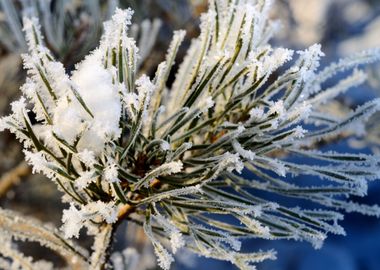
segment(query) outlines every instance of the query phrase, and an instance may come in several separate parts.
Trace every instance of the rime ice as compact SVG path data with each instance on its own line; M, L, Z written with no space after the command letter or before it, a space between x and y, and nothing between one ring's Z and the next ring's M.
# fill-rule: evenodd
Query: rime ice
M185 246L203 256L229 261L242 269L253 269L255 263L276 258L273 250L244 253L240 251L242 238L305 240L318 249L329 233L345 234L338 222L342 217L341 211L380 216L380 207L357 204L349 196L365 196L368 182L379 178L379 158L372 155L328 152L312 150L319 142L363 128L363 122L380 109L380 100L372 100L339 118L324 114L323 106L351 88L365 82L366 76L360 65L380 60L380 51L376 49L360 53L319 70L320 60L324 55L318 43L296 53L284 48L275 48L268 42L279 26L269 19L272 1L250 1L210 0L210 10L201 17L200 36L193 40L170 86L168 80L177 59L176 55L186 35L184 31L175 32L164 61L158 65L155 75L150 78L139 70L141 60L136 43L128 34L133 11L117 9L112 19L104 24L104 32L99 47L78 64L70 77L45 46L36 19L25 19L25 30L30 52L22 57L28 77L22 89L23 97L11 105L13 114L0 119L0 130L9 129L24 143L26 160L33 166L33 171L43 173L57 184L70 206L63 212L62 229L66 238L79 237L83 226L95 239L90 268L103 264L114 227L132 214L135 223L142 225L153 246L159 267L168 270L174 259L173 254ZM277 196L312 201L312 208L289 207L276 203ZM325 82L342 71L350 74L327 88ZM35 112L37 122L29 119L28 108ZM318 186L309 181L309 176L319 179ZM287 155L295 155L303 158L289 160ZM271 200L262 193L276 194ZM302 177L302 183L293 180L295 176ZM215 216L228 216L223 221ZM314 162L304 162L304 157Z

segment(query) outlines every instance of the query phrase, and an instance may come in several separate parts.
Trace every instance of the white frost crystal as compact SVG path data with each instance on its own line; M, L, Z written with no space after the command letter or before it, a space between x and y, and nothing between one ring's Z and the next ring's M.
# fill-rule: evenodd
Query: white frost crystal
M118 169L117 164L114 163L107 166L104 171L104 176L105 180L111 183L119 182L118 173Z
M100 222L103 220L108 223L112 223L116 222L117 218L117 209L110 203L105 203L99 201L95 202L92 202L78 209L74 204L70 204L70 208L63 210L62 223L63 221L62 229L64 233L67 238L75 237L78 238L79 236L79 232L83 226L88 225L87 222Z
M376 49L357 54L318 71L323 54L319 43L295 53L291 50L273 47L268 42L278 25L269 19L272 1L231 0L209 0L209 11L201 17L200 36L193 40L172 82L172 76L179 48L185 37L185 31L175 32L164 62L158 65L155 75L150 78L139 69L142 63L136 43L128 34L133 11L117 9L111 20L105 23L100 45L79 63L70 76L45 45L36 19L24 19L29 52L23 56L28 78L22 87L23 97L11 104L13 114L0 119L0 130L9 129L24 145L25 160L33 166L33 172L42 173L57 183L63 194L62 200L71 205L62 213L62 229L66 238L79 237L81 228L96 238L88 269L102 269L113 233L119 223L129 220L142 225L153 246L160 267L168 270L174 259L173 254L184 247L207 257L230 261L242 269L253 269L255 263L275 257L274 251L240 252L241 241L245 238L304 240L320 248L328 233L345 234L337 222L343 218L339 211L354 212L380 217L380 206L361 205L352 201L349 196L365 196L369 182L379 178L379 156L311 150L338 135L348 136L353 131L363 131L364 122L380 109L380 99L369 101L349 113L334 117L324 112L323 108L339 95L364 82L367 78L359 65L380 60L380 50ZM278 197L311 201L316 208L292 208L276 203ZM144 23L141 34L144 60L153 41L147 33L151 24ZM342 72L352 73L334 85L330 78ZM123 258L114 255L116 266L122 268ZM0 230L2 225L0 210Z
M77 155L77 156L81 162L82 161L86 166L90 167L93 167L96 162L95 155L93 151L89 151L88 149L83 149L83 151L79 152Z
M83 226L84 216L83 218L83 213L79 210L72 204L71 204L69 209L67 209L63 210L63 214L62 219L63 224L62 229L64 233L66 238L76 237L77 239L79 236L79 232L80 230Z
M183 238L183 236L180 232L176 231L171 234L170 239L171 247L174 254L181 248L185 246L185 242Z
M97 153L103 150L103 145L107 142L118 138L121 132L119 124L121 113L121 103L117 88L113 83L111 73L102 67L102 56L100 51L96 51L77 66L77 70L73 74L72 79L74 84L78 86L77 90L82 97L85 103L93 115L93 119L82 109L77 108L78 111L81 111L82 117L88 121L88 130L84 132L82 139L79 143L78 149L84 148L92 150Z
M81 173L80 177L76 179L75 184L75 186L81 190L82 190L88 187L90 183L95 182L96 178L95 176L94 178L94 172L92 171L88 171Z

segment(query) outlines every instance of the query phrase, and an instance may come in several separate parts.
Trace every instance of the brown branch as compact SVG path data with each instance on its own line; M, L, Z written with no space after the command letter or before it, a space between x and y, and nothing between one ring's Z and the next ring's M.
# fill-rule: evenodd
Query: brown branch
M123 219L135 211L135 206L128 204L123 205L119 210L118 215L118 222L122 221Z
M4 196L12 187L20 182L21 178L30 174L31 172L30 168L25 162L21 162L21 163L11 170L3 175L0 179L0 197Z

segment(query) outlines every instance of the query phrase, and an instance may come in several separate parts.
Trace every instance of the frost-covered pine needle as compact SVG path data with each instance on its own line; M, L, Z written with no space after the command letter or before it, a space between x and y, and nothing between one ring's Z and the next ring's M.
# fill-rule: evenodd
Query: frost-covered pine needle
M365 76L358 66L380 60L380 50L374 49L340 61L320 71L321 46L316 44L305 50L296 52L283 48L272 47L268 41L278 24L268 19L272 1L243 1L209 0L209 12L201 16L200 36L193 41L178 70L173 70L176 54L185 34L181 31L175 33L165 61L158 66L155 78L138 74L139 51L134 40L128 36L133 11L117 9L111 20L105 23L105 30L98 48L92 51L69 76L44 45L37 20L25 17L24 24L29 51L24 57L24 65L29 77L22 89L23 97L12 105L13 114L1 119L0 127L11 131L24 143L26 158L36 172L42 172L57 183L71 207L63 213L63 231L67 237L79 237L81 227L86 227L90 233L96 235L102 226L116 226L123 220L140 224L151 241L161 267L169 270L175 252L184 246L201 255L232 262L242 269L254 269L254 263L275 258L274 250L240 253L241 240L248 238L306 240L319 249L328 233L345 234L344 229L337 222L343 218L341 211L380 216L380 206L359 205L350 199L352 195L365 196L368 182L379 178L379 157L370 155L319 151L313 148L321 141L356 127L380 109L380 100L371 100L340 119L321 114L320 108L341 93L365 81ZM293 208L275 201L278 195L293 201L308 200L315 204L313 209ZM338 72L354 70L349 77L326 89L324 83ZM171 72L176 72L175 82L169 87L167 81ZM36 114L35 120L30 117L29 107ZM292 159L288 156L297 156L303 159Z

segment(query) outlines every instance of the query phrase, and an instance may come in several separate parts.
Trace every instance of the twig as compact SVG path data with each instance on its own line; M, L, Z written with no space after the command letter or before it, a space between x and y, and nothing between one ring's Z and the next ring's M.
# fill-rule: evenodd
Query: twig
M3 197L14 185L19 183L21 178L30 174L31 172L30 168L27 164L26 162L22 162L19 164L14 168L10 171L6 173L1 177L0 182L0 197Z

